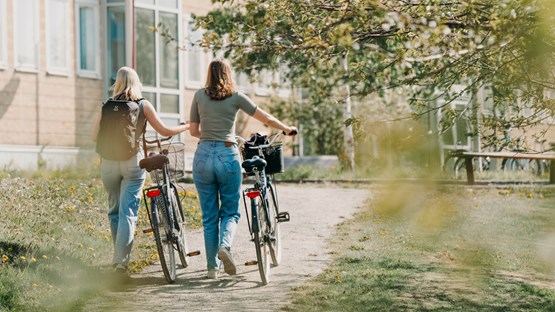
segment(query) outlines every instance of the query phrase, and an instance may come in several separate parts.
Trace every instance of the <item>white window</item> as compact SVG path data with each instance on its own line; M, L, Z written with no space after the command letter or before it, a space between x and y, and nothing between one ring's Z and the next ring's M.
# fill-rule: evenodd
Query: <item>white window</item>
M195 24L190 14L185 14L185 28L186 32L185 49L185 84L187 88L198 88L202 86L204 77L205 77L207 68L206 59L206 54L199 45L200 40L202 39L203 31L202 29L194 29Z
M67 75L69 71L69 50L69 4L68 0L48 0L46 3L46 44L47 66L47 72L50 74Z
M278 79L277 83L279 84L278 93L279 97L288 97L291 95L292 91L292 87L291 82L290 80L286 80L287 78L287 73L289 72L289 68L285 65L281 65L279 69Z
M274 81L274 76L275 76L273 72L266 69L263 69L259 71L255 93L259 96L268 96L271 94Z
M240 91L246 94L249 94L250 89L250 85L249 78L247 74L243 72L237 72L236 70L234 78L236 88Z
M143 96L153 104L163 122L167 125L178 125L182 118L184 107L181 91L184 87L183 74L183 55L176 42L170 41L163 34L167 32L172 38L182 38L183 23L178 0L135 0L133 22L134 30L135 62L137 72L143 84ZM159 135L149 126L147 130L147 137ZM152 32L151 27L161 26L162 31Z
M14 61L16 70L23 71L38 72L40 47L39 42L39 1L31 0L20 0L12 2L14 12L13 16L14 40Z
M6 8L6 0L0 0L0 68L7 68L7 22L6 17L7 19Z
M77 76L95 78L100 78L99 67L100 69L99 36L99 8L98 1L94 0L76 0L75 5L75 21L76 55Z

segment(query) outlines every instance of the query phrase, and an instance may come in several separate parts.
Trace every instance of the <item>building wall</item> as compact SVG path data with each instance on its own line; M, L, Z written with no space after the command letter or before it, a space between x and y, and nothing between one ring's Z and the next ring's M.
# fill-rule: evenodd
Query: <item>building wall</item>
M88 154L92 146L91 134L94 126L96 113L103 99L103 84L101 78L82 78L77 75L76 68L74 1L69 1L70 16L68 20L69 24L67 57L69 69L68 73L62 75L49 73L47 69L46 50L46 0L39 0L39 47L38 72L20 71L15 67L14 42L14 17L13 12L14 0L6 0L7 50L7 65L0 69L0 153L0 168L34 169L39 165L28 159L37 159L39 153L54 149L57 155L68 154L66 155ZM55 168L71 162L64 156L62 161L51 160L52 164L56 163ZM99 34L102 34L102 24L99 19L98 24L100 28ZM18 166L18 157L22 160Z
M100 58L99 70L100 78L84 78L77 73L76 43L79 37L76 33L75 14L78 14L75 7L76 0L69 0L69 25L67 54L69 70L66 74L52 73L47 70L47 0L36 0L39 4L39 45L38 70L29 72L16 69L14 50L15 40L13 15L15 0L0 0L0 5L5 2L7 41L6 39L7 63L0 67L0 168L36 169L41 166L52 167L60 167L77 163L76 157L95 157L92 133L100 111L100 106L106 95L106 53L104 28L105 18L105 1L98 1L99 7L98 23ZM210 0L180 0L182 17L179 22L184 31L186 13L205 14L214 6ZM251 132L269 131L257 121L240 112L237 127L241 131L240 135L247 137ZM182 91L182 103L181 114L183 120L189 120L189 110L194 93L202 84L193 86L186 84ZM188 158L192 157L198 141L187 133L181 137L186 142ZM261 104L267 97L256 97L255 85L250 85L247 92L257 104ZM212 59L212 53L206 53L202 65L204 70ZM179 73L185 73L186 68ZM203 73L202 83L205 78Z

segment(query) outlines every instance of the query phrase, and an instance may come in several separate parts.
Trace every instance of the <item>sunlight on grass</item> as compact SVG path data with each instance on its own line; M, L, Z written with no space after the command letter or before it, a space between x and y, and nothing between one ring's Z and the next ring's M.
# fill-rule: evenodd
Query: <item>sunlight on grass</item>
M98 176L92 175L79 177L73 172L54 172L25 173L9 172L0 174L0 200L3 204L0 214L1 225L0 230L0 310L25 311L33 310L70 311L79 310L86 300L119 285L119 281L114 279L110 266L113 250L107 215L107 202L105 190ZM140 208L130 267L131 272L140 272L146 265L157 263L158 257L153 236L141 232L149 226L144 204ZM197 194L187 189L182 189L180 193L189 228L198 227L201 221Z
M334 258L332 265L316 278L294 290L293 303L285 307L285 311L403 311L407 310L460 311L485 310L520 311L524 310L551 311L555 308L555 291L552 241L555 216L553 206L555 199L555 189L547 187L493 188L470 188L462 186L406 185L373 186L373 196L366 207L352 219L341 224L331 242Z

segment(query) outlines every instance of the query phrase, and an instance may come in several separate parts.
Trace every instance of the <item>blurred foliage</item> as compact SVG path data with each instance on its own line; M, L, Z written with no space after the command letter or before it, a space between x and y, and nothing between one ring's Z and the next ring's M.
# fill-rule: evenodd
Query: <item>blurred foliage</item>
M333 132L339 124L346 122L331 103L343 103L346 95L340 91L348 84L355 107L375 105L369 98L382 98L390 117L380 117L381 121L395 117L418 118L442 107L446 108L439 131L445 130L459 118L471 118L475 127L470 131L476 136L480 130L485 135L494 137L509 124L514 128L527 129L553 116L553 103L545 98L544 93L554 87L553 66L553 17L554 2L545 0L469 0L461 1L431 0L393 0L381 1L313 0L309 1L279 0L259 1L212 0L218 7L203 16L196 16L197 26L207 30L199 45L218 51L231 60L235 68L252 76L263 69L282 71L281 79L301 88L305 94L303 107L297 114L310 137L330 134L320 132L326 126L334 134L324 146L327 153L335 141L341 141L342 131ZM481 115L450 111L450 105L454 100L464 98L468 102L476 102L477 90L485 90L482 99L492 113ZM376 121L373 111L363 110L356 113L355 119ZM401 117L394 107L400 102L408 108ZM400 98L387 98L396 92L404 95ZM343 58L347 59L347 68L342 67ZM464 89L452 88L461 83Z
M340 155L343 149L342 146L342 129L344 125L341 120L342 112L342 105L336 102L325 101L312 103L311 105L295 99L284 99L276 97L272 97L267 105L269 109L278 119L293 122L298 121L302 121L301 128L301 132L304 140L303 155Z
M555 293L552 286L554 265L552 260L555 253L554 216L553 204L555 197L553 187L476 188L452 187L436 184L405 184L393 183L372 187L369 201L354 217L338 225L329 243L334 259L330 266L315 278L293 289L292 300L281 310L288 311L553 311L555 307Z

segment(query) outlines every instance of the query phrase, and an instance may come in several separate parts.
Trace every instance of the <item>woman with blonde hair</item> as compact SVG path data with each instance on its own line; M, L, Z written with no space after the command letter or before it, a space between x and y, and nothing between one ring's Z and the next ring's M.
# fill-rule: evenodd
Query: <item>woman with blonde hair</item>
M137 153L127 159L127 155L116 155L100 152L102 157L100 166L101 178L108 195L108 214L114 247L114 252L112 263L115 272L128 275L127 269L134 237L135 225L137 220L142 188L145 178L145 171L139 167L139 162L144 156L141 148L137 148ZM167 127L159 118L153 105L142 97L142 85L136 71L129 67L123 67L118 70L111 100L126 101L138 107L139 111L137 125L138 132L135 136L137 144L146 127L146 121L162 136L176 135L189 129L189 125L184 123L174 127ZM99 118L93 137L94 141L97 142L97 150L99 141L106 142L105 138L97 136L105 134L100 127L110 127L114 122L107 119L103 121ZM118 146L111 146L116 151ZM108 136L116 135L112 133Z
M207 278L218 279L220 260L223 264L225 273L232 275L236 274L236 268L231 253L231 247L237 224L240 217L239 210L239 204L242 175L238 148L235 136L235 123L237 112L241 110L265 124L283 131L288 135L297 130L295 127L287 126L257 106L251 99L241 92L235 90L230 66L220 60L215 60L209 64L205 87L196 92L193 99L190 112L190 134L200 139L193 161L193 178L198 193L201 206L208 274Z

